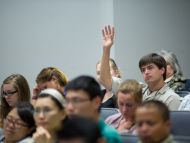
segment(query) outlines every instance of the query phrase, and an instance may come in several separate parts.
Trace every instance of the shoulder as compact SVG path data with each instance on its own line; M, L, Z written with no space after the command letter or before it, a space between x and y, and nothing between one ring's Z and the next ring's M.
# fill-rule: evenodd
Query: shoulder
M107 143L121 143L121 139L119 133L115 130L117 129L115 129L112 127L111 127L108 125L102 120L99 121L99 126L101 123L100 131L101 129L102 136L106 139Z
M171 89L166 83L163 89L160 93L163 94L161 95L166 97L164 98L170 98L177 99L181 100L180 99L179 95L175 93L173 89Z
M170 104L175 103L177 107L178 105L179 107L180 102L181 104L180 97L180 96L173 91L173 90L169 88L165 93L164 92L163 98L168 104L172 103Z
M122 82L122 79L114 76L112 77L112 81L118 82Z
M34 141L32 137L29 137L25 138L22 140L17 143L34 143Z
M115 94L116 94L118 90L121 83L122 83L122 79L121 78L113 77L112 78L112 86L111 91Z

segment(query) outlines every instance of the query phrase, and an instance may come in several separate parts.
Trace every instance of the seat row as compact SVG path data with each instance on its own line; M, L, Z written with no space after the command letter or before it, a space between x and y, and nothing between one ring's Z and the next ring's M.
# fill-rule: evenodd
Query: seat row
M171 132L173 135L180 136L189 136L190 138L190 111L170 111L170 116L172 125ZM107 117L114 114L119 113L119 110L116 108L101 108L101 118L105 120Z

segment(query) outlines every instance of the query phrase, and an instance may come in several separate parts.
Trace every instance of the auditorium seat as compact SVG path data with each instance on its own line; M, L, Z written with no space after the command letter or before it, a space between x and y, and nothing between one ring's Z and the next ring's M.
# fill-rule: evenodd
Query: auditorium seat
M103 120L104 120L109 116L119 113L119 112L118 108L101 108L100 115Z
M170 114L172 125L171 133L174 135L179 136L190 136L190 111L171 111Z

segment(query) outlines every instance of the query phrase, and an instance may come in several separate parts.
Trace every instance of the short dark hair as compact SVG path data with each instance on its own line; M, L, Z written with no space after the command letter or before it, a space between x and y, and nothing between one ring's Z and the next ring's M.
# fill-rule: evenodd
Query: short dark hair
M75 116L71 116L73 117L69 118L63 122L62 126L61 127L57 132L56 135L57 133L58 142L62 140L83 139L81 140L84 140L84 143L97 143L97 140L102 137L100 131L98 127L98 124L93 121L92 120L81 117Z
M140 108L141 107L156 108L160 115L163 120L163 121L167 121L170 120L170 112L167 106L167 105L160 101L156 100L149 100L151 101L146 101L142 103L139 107Z
M31 104L32 103L26 102L19 102L16 107L18 114L22 121L27 124L28 128L33 128L33 129L29 135L30 136L32 136L32 133L35 132L35 127L36 129L35 123L34 116L33 118L34 108Z
M101 97L101 92L100 85L98 83L93 77L89 76L82 75L82 76L77 77L69 82L66 86L65 89L65 93L66 95L68 91L73 90L82 90L86 92L91 100L97 97L97 96Z
M159 69L164 68L165 70L164 75L163 73L163 78L165 81L166 77L166 67L167 65L165 59L161 56L155 53L151 53L149 54L144 56L140 59L139 63L139 67L141 70L142 66L148 65L146 64L150 64L152 63L156 65Z

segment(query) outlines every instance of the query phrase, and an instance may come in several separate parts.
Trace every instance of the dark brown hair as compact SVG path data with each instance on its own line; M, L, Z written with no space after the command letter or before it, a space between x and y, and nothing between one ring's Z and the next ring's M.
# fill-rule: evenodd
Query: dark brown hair
M165 71L163 75L163 78L165 81L166 77L166 67L167 65L165 59L161 56L155 53L151 53L149 54L144 56L140 59L139 63L139 67L141 70L142 66L148 65L146 64L150 64L152 63L156 65L159 69L164 68Z

